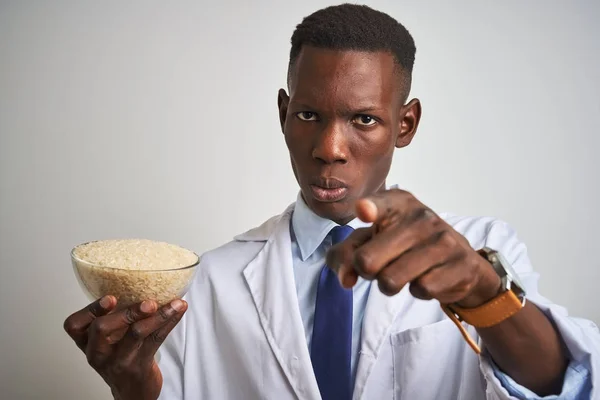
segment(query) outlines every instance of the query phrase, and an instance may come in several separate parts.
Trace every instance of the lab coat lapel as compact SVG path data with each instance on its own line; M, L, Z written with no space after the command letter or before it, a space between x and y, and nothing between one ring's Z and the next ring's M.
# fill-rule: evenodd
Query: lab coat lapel
M293 272L290 229L290 219L293 208L289 207L276 224L270 224L271 231L264 247L245 269L243 273L254 301L265 334L274 354L296 395L301 399L320 399L318 386L313 371L299 308Z
M353 397L354 400L361 399L369 376L378 357L382 345L389 336L389 331L392 324L402 305L410 294L407 287L395 296L388 296L384 294L379 290L377 282L375 280L371 285L364 316L361 337L361 345L360 356L357 368Z

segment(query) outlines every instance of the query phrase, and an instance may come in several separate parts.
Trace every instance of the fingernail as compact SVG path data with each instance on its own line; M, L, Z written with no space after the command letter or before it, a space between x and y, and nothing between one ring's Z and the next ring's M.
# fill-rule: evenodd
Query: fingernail
M351 275L347 275L343 277L343 281L342 286L346 289L351 289L355 285L357 280L355 276Z
M149 313L153 311L154 311L153 303L150 301L143 301L140 306L140 310L145 313Z
M111 300L110 296L106 296L102 297L99 303L101 307L105 309L109 307L111 304L112 303Z
M180 311L184 308L184 304L180 299L179 301L178 299L171 302L171 307L176 311Z
M345 289L351 289L353 285L351 279L351 277L345 276L341 277L339 277L340 281L340 285Z
M341 273L341 269L337 271L337 277L339 281L341 286L345 288L345 278L344 274Z

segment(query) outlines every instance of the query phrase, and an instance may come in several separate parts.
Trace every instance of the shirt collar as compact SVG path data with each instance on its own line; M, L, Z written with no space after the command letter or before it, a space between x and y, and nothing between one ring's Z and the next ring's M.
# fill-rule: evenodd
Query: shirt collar
M303 262L312 255L325 239L331 230L338 224L330 220L321 217L314 213L307 205L302 197L301 192L299 192L292 217L292 227L296 242L300 250L300 254ZM354 229L371 226L371 223L366 223L357 218L346 224Z

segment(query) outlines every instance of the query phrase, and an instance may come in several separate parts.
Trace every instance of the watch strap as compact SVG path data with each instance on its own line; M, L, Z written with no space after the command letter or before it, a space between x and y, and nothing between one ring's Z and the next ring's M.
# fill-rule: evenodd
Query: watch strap
M454 304L448 305L451 310L460 317L461 320L477 328L486 328L496 325L517 313L523 306L523 301L517 297L515 293L511 290L508 289L488 302L478 307L472 308L462 308Z
M481 349L462 324L463 321L477 328L486 328L496 325L517 313L524 306L524 302L511 290L507 290L481 306L474 308L462 308L454 304L442 305L442 309L446 314L454 323L467 343L477 354L481 354Z
M442 305L441 307L448 317L452 320L459 330L461 334L467 343L477 354L481 354L481 349L463 325L454 312L449 309L447 305Z

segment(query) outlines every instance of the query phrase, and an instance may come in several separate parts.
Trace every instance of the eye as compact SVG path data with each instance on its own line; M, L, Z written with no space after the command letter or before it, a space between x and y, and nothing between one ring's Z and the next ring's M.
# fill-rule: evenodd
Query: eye
M316 121L317 119L317 114L313 112L305 111L304 111L296 114L296 115L300 120L305 121Z
M376 119L374 117L367 115L361 114L354 117L353 122L359 125L364 126L372 126L377 123Z

